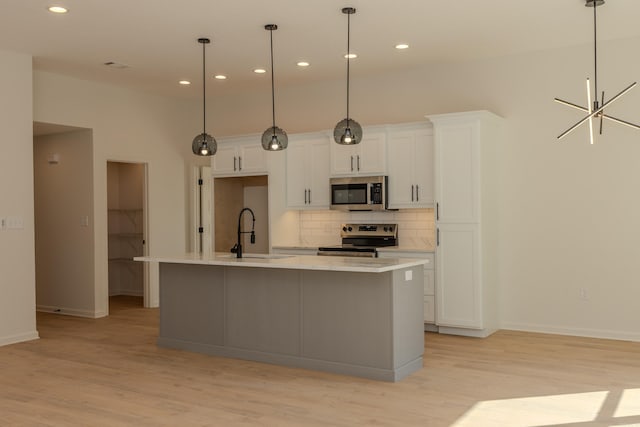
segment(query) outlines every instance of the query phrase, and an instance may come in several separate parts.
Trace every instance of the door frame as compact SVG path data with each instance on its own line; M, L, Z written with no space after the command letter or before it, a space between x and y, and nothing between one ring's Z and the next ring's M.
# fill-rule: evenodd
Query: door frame
M105 166L110 163L118 163L142 165L143 169L143 192L142 208L143 250L142 256L149 256L149 215L148 211L149 203L149 163L145 161L114 159L106 159ZM142 262L143 276L143 307L148 308L153 307L152 302L153 298L150 280L150 267L148 262ZM107 313L109 313L109 293L107 286L106 301ZM106 179L107 187L105 194L108 194L108 179ZM108 267L107 269L107 284L108 282ZM109 169L105 167L105 172ZM108 227L105 231L108 233ZM106 237L108 242L108 234Z

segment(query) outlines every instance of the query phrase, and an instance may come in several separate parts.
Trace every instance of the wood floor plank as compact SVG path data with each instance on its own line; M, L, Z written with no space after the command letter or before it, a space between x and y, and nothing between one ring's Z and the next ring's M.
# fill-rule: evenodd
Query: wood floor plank
M101 319L90 319L38 313L40 340L0 347L0 425L22 426L359 426L498 427L640 425L640 343L506 331L500 331L487 339L425 334L424 368L397 384L185 352L157 347L158 310L142 308L140 299L126 297L111 300L111 316Z

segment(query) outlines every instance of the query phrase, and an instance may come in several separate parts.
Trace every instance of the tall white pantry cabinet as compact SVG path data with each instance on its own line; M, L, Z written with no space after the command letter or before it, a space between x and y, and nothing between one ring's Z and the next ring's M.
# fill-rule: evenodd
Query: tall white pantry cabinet
M497 150L503 139L503 119L487 111L468 112L427 116L434 128L436 241L436 321L440 332L481 337L486 337L498 329L497 260Z

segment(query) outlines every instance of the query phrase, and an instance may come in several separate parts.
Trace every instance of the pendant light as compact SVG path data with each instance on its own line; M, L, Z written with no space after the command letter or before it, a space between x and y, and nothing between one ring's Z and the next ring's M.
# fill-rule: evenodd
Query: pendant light
M284 130L276 126L275 121L275 101L274 78L273 44L273 31L277 30L277 25L273 24L269 24L264 26L264 29L270 32L270 42L271 64L271 78L272 100L272 126L267 129L262 135L261 142L263 149L269 151L280 151L286 149L288 145L288 136Z
M204 156L211 156L215 154L217 150L217 142L212 136L206 133L206 83L205 60L205 46L211 42L208 38L199 38L197 42L202 44L203 83L203 131L194 138L192 144L192 150L195 155Z
M593 103L592 99L590 79L586 78L587 102L587 108L558 98L553 99L559 103L574 108L587 113L585 117L558 136L558 140L562 138L584 123L588 121L589 125L590 143L593 144L593 119L600 119L599 128L599 133L602 134L603 126L603 118L615 123L622 124L640 130L640 126L605 114L604 109L636 86L637 82L632 83L605 103L604 91L602 91L601 98L601 102L598 101L598 85L597 62L597 15L596 11L597 7L604 4L605 0L586 0L585 7L593 7L594 43L594 90Z
M356 9L351 7L346 7L342 9L342 13L346 14L348 18L347 45L347 116L334 127L334 139L336 143L343 145L351 145L360 143L362 139L362 128L357 122L349 117L349 95L350 61L351 57L350 50L350 16L356 12Z

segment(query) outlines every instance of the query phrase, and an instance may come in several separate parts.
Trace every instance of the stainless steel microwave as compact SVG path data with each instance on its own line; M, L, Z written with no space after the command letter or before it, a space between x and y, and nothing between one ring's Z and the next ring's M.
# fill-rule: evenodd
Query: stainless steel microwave
M330 178L331 204L331 209L349 211L373 211L386 210L388 203L387 186L388 176L371 176L367 177Z

